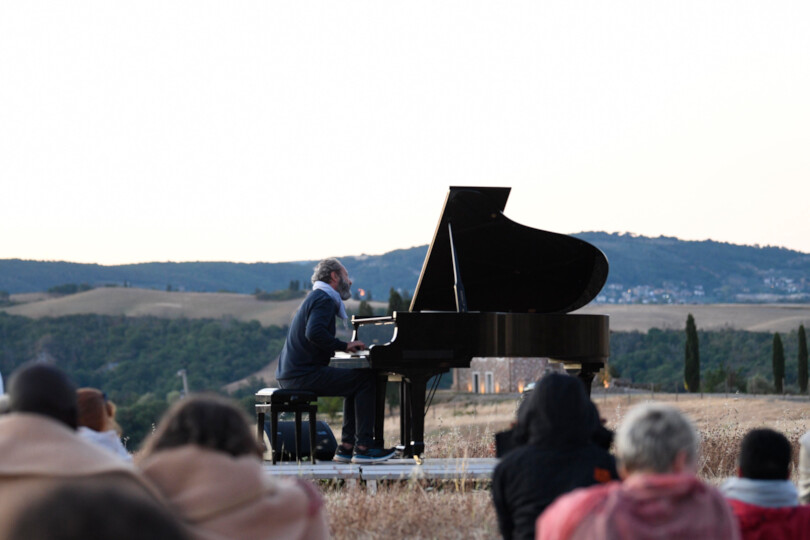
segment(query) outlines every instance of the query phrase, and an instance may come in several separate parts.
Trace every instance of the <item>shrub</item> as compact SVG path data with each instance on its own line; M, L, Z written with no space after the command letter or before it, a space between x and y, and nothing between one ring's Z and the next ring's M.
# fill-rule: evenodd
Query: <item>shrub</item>
M748 378L746 389L747 392L753 394L766 394L775 392L772 384L760 374L756 374Z

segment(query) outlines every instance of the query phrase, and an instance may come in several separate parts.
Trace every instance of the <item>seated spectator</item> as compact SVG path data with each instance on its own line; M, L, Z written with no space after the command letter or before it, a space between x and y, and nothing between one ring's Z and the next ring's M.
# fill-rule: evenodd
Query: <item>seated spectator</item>
M798 484L799 490L799 499L801 504L806 504L810 503L810 432L806 432L799 440L800 447L799 460L799 480Z
M650 539L679 538L693 540L715 540L740 538L737 522L721 493L697 479L698 436L690 421L679 411L667 405L651 403L634 407L629 412L616 433L616 448L620 474L624 480L577 490L558 499L538 519L536 537L541 540L592 539Z
M114 486L131 492L135 495L151 499L159 496L134 468L106 451L79 437L76 432L77 422L76 388L64 373L56 367L45 364L31 364L20 368L11 375L8 386L9 412L0 417L0 538L4 538L19 511L34 499L69 480L77 484Z
M810 539L810 507L799 506L798 493L793 483L789 480L792 449L787 437L771 429L754 429L743 438L739 457L738 478L731 478L720 489L729 500L733 511L739 520L743 540L790 539Z
M90 487L66 484L35 500L22 511L11 528L7 540L162 540L186 540L190 538L180 522L163 507L142 497L135 497L128 492L112 486L102 487Z
M172 508L190 527L196 539L201 540L216 537L246 539L319 539L329 537L322 500L315 487L305 481L273 479L264 473L261 462L262 450L258 445L246 415L227 400L216 396L195 396L180 400L170 408L152 435L146 440L137 460L144 473L163 493Z
M505 454L493 473L492 494L501 533L505 539L534 539L536 519L555 498L574 489L612 480L618 478L614 458L604 449L594 443L594 434L601 425L596 408L588 398L583 384L576 378L563 374L552 373L544 376L520 408L515 433L516 443L521 445Z
M122 444L120 436L120 428L115 420L115 405L107 399L103 392L94 388L80 388L77 392L78 418L78 432L80 436L112 452L125 461L132 462L132 456Z

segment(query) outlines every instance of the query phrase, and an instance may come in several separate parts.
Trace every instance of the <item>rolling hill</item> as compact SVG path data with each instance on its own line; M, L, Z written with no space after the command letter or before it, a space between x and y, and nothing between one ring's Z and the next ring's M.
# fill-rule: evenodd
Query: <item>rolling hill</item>
M810 254L774 247L744 246L712 241L685 241L669 237L653 238L628 234L584 232L573 235L589 242L603 251L610 262L610 276L597 301L604 303L799 303L810 302ZM307 285L315 261L267 263L192 262L180 263L165 262L110 266L51 261L30 261L7 259L0 261L0 290L13 294L37 292L65 284L87 284L93 287L111 286L191 292L212 292L223 291L248 294L258 289L270 291L288 288L292 280ZM361 288L371 293L374 299L386 301L391 287L414 292L428 246L419 246L378 255L345 256L341 258L349 269L357 289Z
M100 288L72 295L54 298L33 296L34 301L0 309L10 314L34 318L87 314L126 316L152 316L165 318L212 319L231 318L246 322L254 320L265 326L274 325L287 326L301 299L282 301L260 301L249 295L230 293L185 293L126 288ZM796 329L801 323L810 328L810 304L734 304L646 305L592 304L581 309L577 313L596 313L609 315L611 329L615 331L647 331L651 328L668 329L683 329L688 314L692 312L701 330L720 330L729 328L757 332L785 332ZM359 303L353 299L346 303L350 312L356 311ZM385 310L386 302L371 302L377 312Z
M229 293L187 293L128 288L109 288L105 287L71 295L56 297L39 297L34 301L5 308L1 310L13 315L19 315L31 318L54 317L83 314L93 314L135 317L142 316L151 316L163 318L214 319L231 318L243 321L257 321L264 326L276 325L283 326L289 325L292 315L300 303L300 299L281 301L259 301L252 295ZM346 308L356 311L359 301L349 300ZM386 303L372 302L373 307L385 309Z

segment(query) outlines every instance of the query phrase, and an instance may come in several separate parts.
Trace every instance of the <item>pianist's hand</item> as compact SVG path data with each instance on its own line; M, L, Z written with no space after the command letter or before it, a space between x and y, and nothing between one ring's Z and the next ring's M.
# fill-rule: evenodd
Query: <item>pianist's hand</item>
M352 353L362 350L366 348L365 344L361 341L352 341L347 344L346 351Z

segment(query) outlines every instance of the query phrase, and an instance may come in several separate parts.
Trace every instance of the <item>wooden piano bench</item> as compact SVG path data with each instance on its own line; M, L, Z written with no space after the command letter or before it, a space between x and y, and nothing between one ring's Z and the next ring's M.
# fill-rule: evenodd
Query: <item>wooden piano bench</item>
M257 419L257 435L260 445L264 440L265 414L269 412L271 420L270 433L269 437L273 464L277 462L277 457L281 455L283 449L279 447L278 434L278 420L279 414L286 412L295 414L295 453L296 459L299 463L301 459L300 453L302 424L301 413L308 413L310 459L311 463L315 464L317 396L314 392L290 389L272 388L264 388L255 394Z

